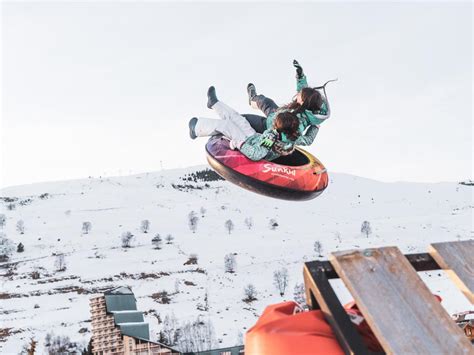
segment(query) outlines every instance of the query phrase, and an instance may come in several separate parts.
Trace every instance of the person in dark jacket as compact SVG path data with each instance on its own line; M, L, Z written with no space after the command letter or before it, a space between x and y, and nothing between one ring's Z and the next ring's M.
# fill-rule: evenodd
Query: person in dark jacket
M266 118L261 116L253 115L244 115L254 129L258 132L262 132L272 125L274 119L278 113L285 110L295 113L299 120L299 130L300 136L294 144L306 146L312 144L319 130L320 124L330 117L330 113L329 104L325 95L323 96L319 90L315 88L308 87L307 79L300 64L294 59L293 64L296 69L297 91L293 101L286 106L280 107L271 99L263 95L257 95L256 89L254 84L248 83L247 90L249 97L249 104L254 108L259 109L265 114ZM286 137L284 135L281 140L286 141Z

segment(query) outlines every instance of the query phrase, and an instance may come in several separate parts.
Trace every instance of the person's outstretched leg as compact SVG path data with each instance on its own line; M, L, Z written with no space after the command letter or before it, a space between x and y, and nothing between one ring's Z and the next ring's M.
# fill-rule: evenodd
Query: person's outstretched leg
M247 90L249 98L249 103L252 108L258 109L262 111L267 117L278 109L278 105L271 99L263 95L257 95L256 89L254 84L248 83Z
M189 121L190 131L190 135L193 140L197 137L206 137L221 134L228 138L229 140L237 142L242 142L246 140L247 136L241 129L233 120L228 120L205 118L198 118L194 117Z
M241 131L241 132L245 137L242 141L246 138L256 133L256 132L245 118L232 108L227 105L221 101L219 101L213 105L212 109L216 111L219 116L224 120L233 122Z

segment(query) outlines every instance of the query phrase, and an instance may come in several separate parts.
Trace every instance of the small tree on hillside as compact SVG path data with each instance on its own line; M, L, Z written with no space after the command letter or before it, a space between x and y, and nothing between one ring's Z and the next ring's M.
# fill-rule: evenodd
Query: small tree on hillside
M188 224L190 229L194 234L197 230L198 218L195 212L193 211L191 211L188 215Z
M0 214L0 228L3 228L6 224L6 218L5 214Z
M131 246L132 238L133 240L134 236L130 231L125 231L127 232L123 232L121 236L122 248L130 248Z
M225 227L229 234L231 234L232 230L234 229L234 225L233 221L229 219L225 223Z
M8 239L4 233L0 233L0 262L7 261L9 258L14 249L14 245L11 240Z
M228 253L230 254L225 255L224 261L225 267L225 272L232 273L234 273L236 269L236 259L234 254L232 253Z
M315 253L319 256L317 257L321 257L323 256L322 253L323 249L322 244L320 241L315 241L314 244L314 249Z
M372 232L372 229L369 221L364 221L361 226L361 233L367 234L366 235L367 239L368 237Z
M23 220L19 220L16 225L16 229L20 234L24 234L25 230L25 229L24 221Z
M170 234L168 234L165 239L166 239L167 244L172 244L174 239L174 237Z
M58 254L60 255L56 255L55 264L55 269L57 272L61 272L66 270L66 263L64 254Z
M253 225L253 221L252 217L246 217L244 221L245 225L249 230L252 229Z
M288 271L285 267L280 270L278 270L274 272L274 284L278 290L280 294L280 296L283 296L285 292L288 285L289 280Z
M87 222L83 222L82 227L82 233L85 234L89 234L89 233L91 230L92 226L91 222L85 221Z
M17 252L19 253L24 252L24 245L20 242L17 246Z
M161 234L156 234L154 238L152 239L152 243L155 249L161 249L162 245L162 239L160 235Z
M270 219L269 224L270 231L271 230L275 230L279 225L275 219Z
M242 300L245 302L251 302L257 300L257 297L258 293L254 285L253 284L249 284L244 288L244 292L245 298Z
M204 218L204 217L206 213L206 209L203 207L201 207L200 210L201 217Z
M140 228L143 233L148 233L150 226L150 221L148 220L143 220L142 222L141 220L141 224Z

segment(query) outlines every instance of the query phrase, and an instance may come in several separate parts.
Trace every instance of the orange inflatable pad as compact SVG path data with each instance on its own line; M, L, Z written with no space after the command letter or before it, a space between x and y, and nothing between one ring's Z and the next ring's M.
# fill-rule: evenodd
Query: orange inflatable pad
M297 308L296 303L290 301L268 306L263 313L255 325L247 331L245 341L245 355L286 355L290 354L301 355L311 354L312 355L335 355L344 354L330 326L325 320L322 312L318 310L308 312L294 313Z

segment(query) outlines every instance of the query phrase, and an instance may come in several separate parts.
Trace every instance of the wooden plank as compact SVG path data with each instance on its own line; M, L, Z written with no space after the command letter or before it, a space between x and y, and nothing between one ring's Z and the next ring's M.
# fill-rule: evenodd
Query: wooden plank
M474 349L463 333L436 299L404 256L397 247L384 247L386 248L336 252L331 254L330 260L336 271L351 293L360 310L387 354L474 354Z
M465 241L435 243L430 245L429 252L439 265L443 268L472 304L474 304L474 240L467 240Z
M372 354L365 345L360 335L341 304L328 280L324 266L324 262L316 261L305 263L303 274L304 278L307 304L313 309L320 309L324 314L325 318L331 326L345 354L363 355Z

